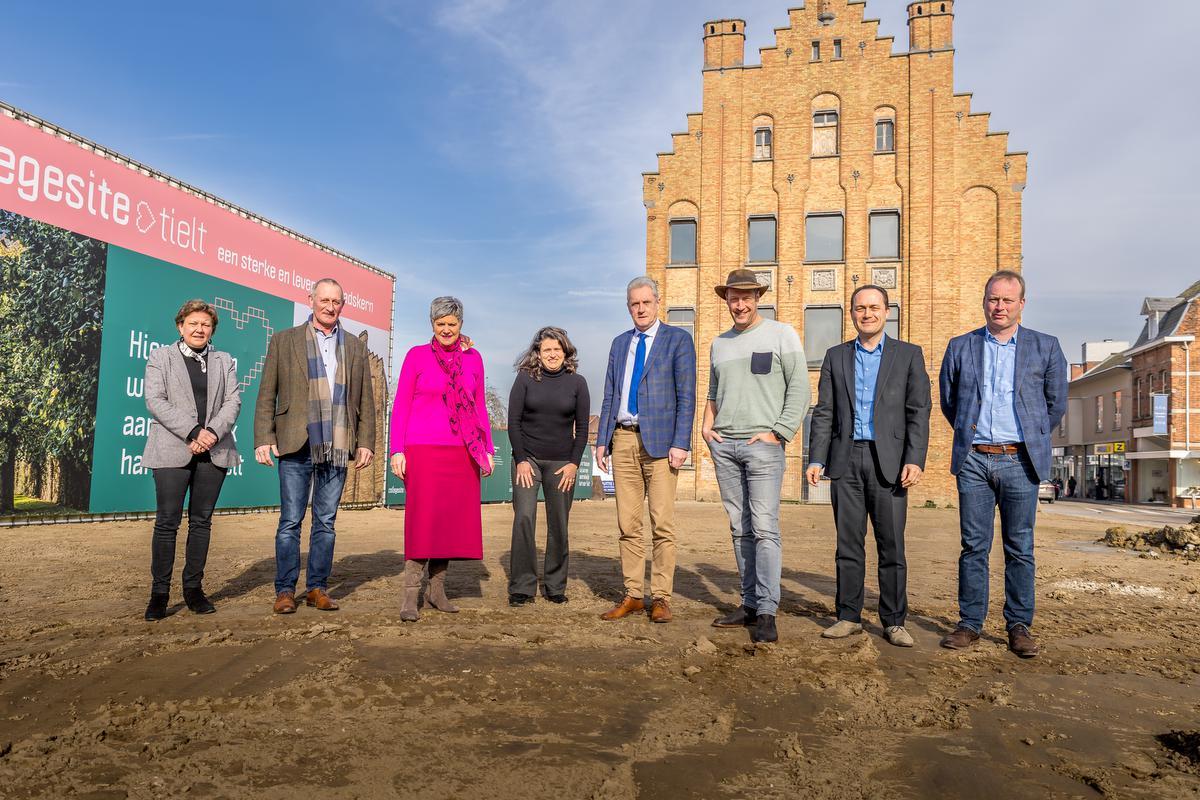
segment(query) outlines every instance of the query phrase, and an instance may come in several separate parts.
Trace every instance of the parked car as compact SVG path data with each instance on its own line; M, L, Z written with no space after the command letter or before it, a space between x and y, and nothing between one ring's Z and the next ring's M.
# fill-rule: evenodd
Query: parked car
M1057 488L1052 481L1043 481L1039 484L1038 491L1038 497L1039 501L1045 501L1051 503L1055 502L1057 495Z

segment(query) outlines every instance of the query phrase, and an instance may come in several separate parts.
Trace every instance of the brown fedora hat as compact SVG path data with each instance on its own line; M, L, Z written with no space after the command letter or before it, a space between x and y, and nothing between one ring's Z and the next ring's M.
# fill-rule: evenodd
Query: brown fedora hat
M725 300L727 289L757 290L759 298L768 290L759 282L755 273L749 269L741 268L730 272L725 283L715 287L716 294Z

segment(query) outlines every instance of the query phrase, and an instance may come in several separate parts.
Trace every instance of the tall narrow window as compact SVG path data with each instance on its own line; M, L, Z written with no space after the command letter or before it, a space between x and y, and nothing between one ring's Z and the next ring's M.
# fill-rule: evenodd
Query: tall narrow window
M838 113L835 109L813 112L813 156L819 156L838 155Z
M1135 389L1134 400L1135 404L1134 415L1134 419L1141 419L1142 415L1142 379L1139 375L1135 380Z
M755 129L754 142L754 160L768 160L772 159L772 129L767 127L763 127Z
M696 263L696 220L671 220L669 224L670 232L670 264L692 265Z
M668 309L667 318L668 324L686 331L694 340L695 313L695 309L690 307L674 307Z
M900 339L900 310L899 306L892 303L889 307L884 329L886 335L894 339Z
M840 343L842 339L842 307L811 306L805 308L804 325L804 348L809 368L819 368L823 362L826 351L831 347Z
M1113 430L1120 430L1122 426L1122 393L1120 390L1113 392L1113 413L1114 415Z
M843 260L843 244L844 222L841 214L810 214L806 219L806 251L805 260L809 262L838 262Z
M843 56L842 53L842 39L833 39L833 60L841 60Z
M875 153L890 153L895 151L894 125L894 121L890 119L882 119L875 122Z
M1103 432L1104 400L1102 394L1095 397L1095 409L1096 413L1095 432Z
M812 50L811 61L815 62L820 61L820 41L812 41Z
M869 258L874 259L899 259L900 255L900 220L899 213L894 211L884 211L880 212L871 212L869 216Z
M748 250L748 262L771 263L776 262L776 219L772 217L758 217L749 219L748 230L749 245Z
M1165 369L1160 372L1160 391L1164 394L1171 394L1171 388L1168 383L1167 372Z

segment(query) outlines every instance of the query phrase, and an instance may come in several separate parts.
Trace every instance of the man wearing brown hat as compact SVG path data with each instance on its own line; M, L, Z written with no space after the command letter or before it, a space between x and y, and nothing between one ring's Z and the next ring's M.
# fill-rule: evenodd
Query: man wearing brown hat
M779 511L782 482L786 464L785 448L801 428L811 398L805 353L796 331L789 325L762 317L757 306L764 289L750 270L738 269L730 273L725 283L714 288L726 303L734 326L712 341L709 386L701 433L709 446L723 503L729 517L735 557L741 579L741 603L735 611L712 622L715 627L749 628L752 641L773 642L778 638L775 620L779 604L782 562Z

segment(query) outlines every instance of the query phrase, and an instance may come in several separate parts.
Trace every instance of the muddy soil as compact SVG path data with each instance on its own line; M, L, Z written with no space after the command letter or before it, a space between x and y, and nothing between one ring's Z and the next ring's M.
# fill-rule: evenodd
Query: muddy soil
M217 517L205 584L219 612L202 618L182 609L176 584L170 618L154 625L140 619L148 596L150 524L129 522L0 530L0 796L116 798L555 798L973 798L1200 797L1200 764L1155 737L1200 729L1200 564L1094 545L1106 523L1042 515L1037 534L1039 658L1022 662L1007 651L1003 634L1001 548L994 546L991 612L983 641L965 653L942 650L937 641L956 619L957 514L953 509L911 509L907 538L912 649L897 649L880 638L873 578L868 579L866 633L836 642L818 636L832 622L834 537L828 507L784 507L784 575L779 644L753 646L744 632L711 629L710 620L735 605L738 582L722 510L715 504L680 504L680 552L671 625L652 625L644 617L604 623L598 617L621 593L613 502L578 503L572 513L570 603L507 607L509 506L485 507L485 561L451 564L447 589L463 609L455 616L424 608L418 624L399 622L402 511L341 512L331 591L343 610L272 616L274 519L268 515Z

